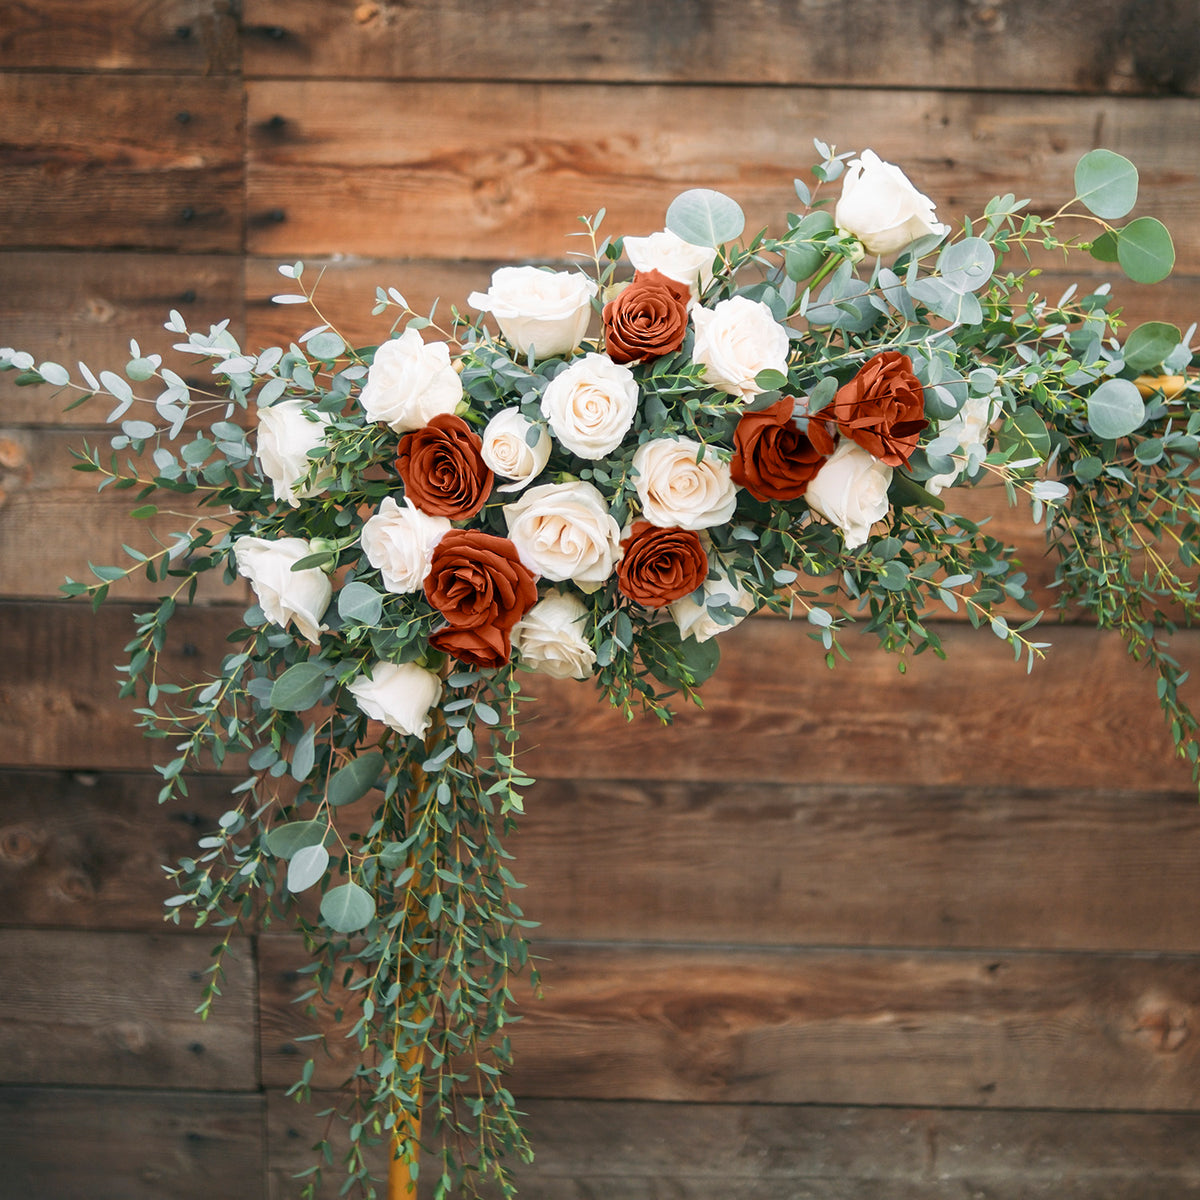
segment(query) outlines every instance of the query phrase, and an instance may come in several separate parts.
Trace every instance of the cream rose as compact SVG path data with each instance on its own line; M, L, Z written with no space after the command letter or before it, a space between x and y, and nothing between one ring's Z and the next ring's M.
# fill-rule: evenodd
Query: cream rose
M964 455L974 446L986 447L987 432L992 421L995 401L992 395L980 396L968 396L960 412L950 419L938 423L938 437L954 437L958 448ZM958 461L953 471L936 475L924 482L923 486L933 495L938 495L945 487L952 486L967 463Z
M275 501L284 501L292 508L298 507L301 499L317 495L328 487L329 475L318 476L314 483L306 487L298 486L312 465L307 452L325 444L327 420L300 400L288 400L258 409L256 439L257 456L263 473L272 481ZM305 414L311 413L314 419Z
M511 541L516 545L521 562L532 571L555 581L571 581L585 592L593 592L610 576L620 555L620 529L610 513L603 496L591 483L575 482L541 485L530 489L515 503L503 508Z
M624 253L637 272L656 270L667 277L688 287L694 301L709 284L714 276L712 268L716 253L715 247L701 246L685 241L669 230L663 230L644 237L624 237L623 242Z
M498 487L499 492L509 493L521 491L545 468L553 445L546 430L540 430L536 441L531 447L527 434L536 427L517 408L509 408L497 413L485 428L481 453L483 460L496 475L514 482Z
M366 716L408 736L423 736L430 724L430 711L442 697L442 682L435 673L413 663L375 663L369 676L360 674L347 687Z
M846 168L841 195L836 205L834 217L837 226L860 241L868 253L879 256L896 254L917 239L928 234L944 235L950 228L937 222L935 207L929 198L918 191L899 168L881 160L872 150L865 150L859 159L852 160Z
M719 302L712 310L697 306L691 311L695 333L693 360L704 367L705 382L720 390L750 400L762 390L755 382L756 375L767 368L786 374L789 341L786 329L777 322L766 304L739 296Z
M315 644L319 643L320 633L329 627L319 623L332 597L332 586L328 576L319 568L291 571L292 564L310 555L312 551L309 541L290 537L273 540L244 536L235 540L233 548L239 574L249 579L260 606L269 621L285 629L292 621L303 637Z
M553 589L528 612L512 630L512 643L521 660L535 671L557 678L586 679L592 672L596 658L595 652L584 636L587 613L586 606L575 596Z
M453 528L448 518L424 514L406 497L402 508L392 497L385 497L376 513L365 521L359 538L369 563L380 572L385 589L392 593L407 594L421 590L430 565L433 552L442 536Z
M566 449L583 458L593 460L603 458L617 447L630 428L637 410L639 394L633 371L603 354L589 353L560 372L546 387L541 398L541 411L548 421L555 437Z
M360 397L368 421L387 423L397 434L423 428L437 414L453 414L463 399L462 382L451 362L448 344L444 342L425 343L417 330L409 329L399 338L386 341L377 349Z
M681 637L691 637L698 642L704 642L738 624L753 610L754 600L750 593L738 582L727 576L705 580L702 600L699 604L689 595L669 605L669 611L679 630ZM733 615L733 619L723 623L712 616L709 610L710 605L736 607L743 610L742 615Z
M876 459L850 439L843 439L809 484L805 496L810 508L844 531L846 549L853 549L867 542L871 525L885 517L889 509L887 493L893 474L892 468Z
M501 268L493 273L488 291L471 293L467 301L474 307L495 316L503 336L522 357L532 348L535 360L567 355L577 348L584 337L592 313L591 302L597 290L596 284L578 272L551 272L530 266Z
M735 509L738 488L732 481L729 464L717 457L715 452L695 441L682 439L657 439L641 445L633 456L632 464L636 473L635 485L645 519L657 527L697 530L724 523L730 519Z

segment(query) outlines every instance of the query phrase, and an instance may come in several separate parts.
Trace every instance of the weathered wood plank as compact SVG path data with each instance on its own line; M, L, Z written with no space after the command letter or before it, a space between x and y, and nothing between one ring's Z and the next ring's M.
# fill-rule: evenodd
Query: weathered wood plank
M1055 0L1042 4L960 5L934 0L912 0L901 7L886 0L745 0L736 7L710 0L678 5L639 4L634 0L599 0L583 9L546 0L481 7L470 0L410 0L404 4L317 0L249 0L245 7L245 70L251 76L437 78L783 84L924 87L932 81L947 88L1176 94L1200 90L1196 61L1200 52L1193 10L1182 0L1131 9L1119 0ZM863 33L870 30L870 51L864 52Z
M0 188L6 200L0 211L0 240L8 247L132 247L191 251L239 251L242 246L243 190L242 82L234 77L122 76L6 73L0 76Z
M27 350L39 361L58 361L73 370L81 358L94 370L123 368L129 357L129 339L137 339L144 353L157 353L184 377L195 377L194 359L174 354L169 347L177 339L162 328L171 309L179 310L191 328L207 331L210 325L229 318L236 337L243 332L243 274L241 261L231 257L190 255L0 251L0 335L5 345ZM0 373L0 420L8 424L101 425L110 407L99 399L65 414L62 410L72 397L56 396L50 388L17 388L10 373Z
M900 163L949 221L981 208L995 192L1022 188L1036 211L1054 211L1073 194L1073 168L1079 156L1100 142L1135 159L1143 180L1139 214L1162 216L1172 226L1183 274L1200 273L1200 193L1191 101L867 91L848 96L839 90L529 84L317 82L248 82L247 247L257 255L351 255L450 258L562 258L579 215L607 206L606 228L628 234L660 229L669 200L687 187L708 186L727 192L743 203L751 229L779 225L794 196L791 180L811 162L814 133L848 147L873 146L886 159Z
M54 1088L0 1087L0 1200L213 1200L262 1200L263 1102L257 1095L165 1091L73 1090Z
M40 0L36 5L18 0L0 0L0 69L39 68L128 72L139 71L190 73L212 75L236 72L239 65L238 29L233 5L226 0L90 0L83 5L74 0Z
M4 813L0 820L0 920L6 925L159 931L190 930L190 921L163 926L163 902L175 891L160 866L197 853L196 839L216 829L220 815L230 807L229 780L215 775L190 779L188 800L164 806L157 803L159 776L47 772L5 772L0 777ZM211 930L203 929L199 936L212 940Z
M1192 1033L1200 1016L1200 958L946 952L826 951L628 947L539 942L545 999L523 1005L524 1021L513 1029L513 1093L531 1097L765 1103L870 1104L1200 1110L1200 1041ZM291 1085L312 1045L293 1041L314 1027L290 1000L308 987L308 977L294 974L305 955L297 940L271 936L259 940L263 1080L268 1088ZM339 1084L355 1063L353 1041L334 1034L316 1057L315 1082L325 1087Z
M970 790L585 781L546 781L530 791L518 835L510 840L516 876L528 885L521 907L541 923L535 938L684 942L876 945L1199 951L1200 938L1194 918L1195 866L1200 847L1200 810L1193 797L1101 792L1001 792Z
M194 1014L211 956L209 948L197 939L137 933L93 933L0 929L0 991L5 1001L0 1016L0 1083L250 1090L258 1083L254 1047L254 964L249 942L239 939L225 958L221 998L206 1023Z
M437 300L436 316L449 321L451 306L470 312L466 297L474 290L486 290L492 271L502 262L413 259L306 259L306 279L321 277L316 296L324 317L336 325L343 336L356 345L374 345L387 336L397 311L377 317L371 316L376 287L397 287L415 311L426 315ZM1073 261L1078 271L1045 272L1037 279L1037 293L1055 300L1074 282L1083 291L1111 281L1125 322L1130 328L1149 320L1169 321L1185 328L1193 318L1200 319L1200 278L1177 275L1156 286L1137 286L1114 272L1096 274L1084 258ZM300 332L304 319L297 307L274 305L269 299L289 286L277 272L277 259L246 259L247 347L257 350L269 345L286 346ZM565 259L555 265L562 270L572 265Z
M747 936L747 912L756 944L975 947L1200 952L1200 934L1192 917L1200 812L1191 794L923 789L546 779L531 790L518 834L508 840L517 877L529 886L521 905L540 924L535 938L732 944ZM8 771L0 776L5 808L0 825L0 920L13 925L158 930L169 887L158 865L188 854L229 805L228 777L204 776L191 780L189 801L160 807L154 775Z
M100 449L107 463L110 430L92 431L0 427L0 589L0 594L17 597L56 597L64 578L95 582L88 563L137 568L123 547L126 543L154 560L156 571L166 564L165 550L174 543L176 533L188 534L194 526L219 526L220 514L191 503L188 497L162 494L155 499L163 511L148 519L132 519L132 492L95 491L102 475L74 470L74 455L86 445ZM148 580L142 567L111 585L109 595L115 598L156 597L174 588L176 580ZM201 600L233 600L243 588L230 592L216 571L203 579L196 593ZM144 478L158 473L147 455L144 461Z
M722 636L724 663L704 690L705 709L683 711L669 730L646 718L628 723L599 703L591 684L531 677L526 689L540 700L527 706L524 764L535 778L626 778L636 762L638 778L871 785L1028 787L1032 780L1060 787L1186 792L1191 775L1174 756L1155 699L1153 677L1130 661L1118 636L1083 627L1046 627L1052 648L1030 676L988 632L947 626L942 634L949 661L920 656L900 676L894 658L879 651L871 639L850 633L844 641L853 660L829 672L804 623L756 619ZM112 603L95 615L83 604L0 603L0 765L97 770L147 767L162 747L141 740L127 703L114 703L112 668L130 634L129 607ZM194 679L216 668L237 609L214 605L178 613L170 626L167 665L180 679ZM1174 640L1184 664L1200 661L1200 636L1187 631Z
M515 1178L522 1200L588 1200L606 1195L631 1200L753 1200L875 1200L884 1195L902 1200L961 1200L965 1196L985 1196L990 1200L1067 1197L1071 1200L1141 1200L1149 1194L1184 1197L1200 1194L1200 1116L1181 1114L954 1110L538 1100L518 1098L536 1155L532 1166L515 1165ZM291 1200L295 1193L291 1176L311 1165L310 1147L323 1133L325 1121L313 1114L336 1101L332 1094L319 1094L309 1107L271 1091L267 1094L268 1158L273 1200ZM340 1184L335 1167L320 1195L333 1199Z

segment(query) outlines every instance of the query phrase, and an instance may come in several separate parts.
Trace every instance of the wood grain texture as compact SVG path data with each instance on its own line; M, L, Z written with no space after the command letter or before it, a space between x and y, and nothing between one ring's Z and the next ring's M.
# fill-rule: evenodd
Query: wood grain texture
M737 944L742 939L773 944L1200 951L1193 904L1200 839L1200 809L1191 793L1173 797L1125 792L1044 792L705 783L569 780L544 782L531 789L517 835L509 840L516 876L529 886L520 904L540 924L534 938Z
M0 334L5 344L30 351L38 362L53 360L70 368L78 381L76 362L83 360L97 373L102 369L122 370L129 358L129 339L137 339L144 353L158 353L185 378L196 378L194 359L173 353L169 348L177 338L162 329L171 309L179 310L191 328L206 332L211 325L228 318L237 337L243 333L243 276L241 260L213 255L178 255L139 253L0 251ZM17 388L10 373L0 373L0 424L102 425L110 406L100 398L64 414L68 400L48 388Z
M190 252L237 251L242 247L243 192L242 121L243 90L240 79L179 76L122 76L0 73L0 188L6 200L0 211L0 240L7 248L55 247L176 249Z
M196 840L217 828L220 815L230 807L229 779L213 776L191 779L187 801L158 805L159 776L46 771L0 773L0 919L5 925L175 932L193 928L186 915L179 926L163 923L163 902L175 891L160 866L197 853ZM214 934L205 928L198 936L211 941Z
M0 426L0 595L55 598L65 577L96 583L88 563L134 568L135 562L122 547L127 544L155 560L156 570L165 564L165 549L175 543L175 535L203 526L221 529L224 510L206 510L183 496L161 493L151 501L161 506L159 514L147 519L132 519L132 492L95 491L103 475L75 470L73 452L83 452L85 445L99 450L106 465L110 459L109 441L112 430L86 431ZM111 586L109 594L113 598L156 597L173 590L179 580L148 580L141 568ZM242 588L230 592L217 571L201 579L196 595L203 600L233 600ZM139 467L144 479L158 472L147 454ZM129 461L128 453L120 456L122 466Z
M237 942L226 957L222 997L207 1022L195 1016L211 948L197 939L137 933L93 933L0 929L0 993L5 997L0 1019L0 1082L101 1086L252 1090L258 1085L254 1048L254 963L248 941Z
M514 1169L522 1200L665 1200L880 1200L955 1200L982 1196L990 1200L1144 1200L1149 1195L1179 1197L1200 1195L1200 1116L1190 1114L1083 1113L990 1111L542 1100L517 1097L535 1148L535 1163ZM267 1095L268 1145L272 1200L293 1200L296 1192L290 1176L310 1165L308 1148L321 1134L325 1120L312 1114L336 1098L320 1093L309 1108L271 1091ZM321 1196L332 1200L341 1184L333 1171Z
M263 1200L262 1168L264 1103L261 1097L246 1094L21 1087L0 1087L0 1200L215 1200Z
M82 4L75 0L0 0L0 69L47 69L128 72L147 71L216 75L238 71L239 65L238 31L234 5L228 0L90 0Z
M305 255L306 279L320 277L316 298L325 315L352 344L373 346L386 337L398 312L372 317L376 287L394 287L404 295L414 311L427 315L437 301L435 318L449 321L451 305L470 313L466 298L474 290L486 290L493 270L504 263L497 261L313 258ZM1081 257L1071 261L1075 271L1044 272L1036 281L1037 294L1057 300L1072 283L1085 290L1111 282L1125 323L1131 328L1150 320L1169 321L1185 328L1193 317L1200 319L1200 278L1176 275L1156 286L1137 285L1113 272L1095 274L1094 265ZM247 258L246 263L246 346L256 350L271 345L285 346L297 336L304 319L293 306L272 305L270 298L290 286L278 273L278 259ZM569 269L571 261L564 259L554 264L557 269Z
M1200 1110L1199 958L835 950L784 950L641 947L540 942L545 999L522 1002L523 1021L512 1030L515 1063L510 1086L515 1095L550 1098L805 1103ZM293 1040L315 1028L290 1000L309 985L296 971L304 952L296 939L268 935L259 940L263 1080L267 1087L290 1086L313 1045ZM331 1028L327 1054L317 1053L315 1082L336 1086L353 1069L353 1043Z
M873 146L887 161L898 162L950 221L981 208L996 191L1026 188L1034 211L1053 212L1072 195L1076 159L1100 142L1135 159L1143 186L1137 213L1165 218L1175 234L1180 272L1200 273L1200 153L1192 133L1197 109L1191 100L1096 99L933 92L856 91L852 104L836 89L443 83L251 82L246 85L248 109L247 236L251 254L288 256L338 253L379 257L562 258L580 216L606 206L608 229L639 234L660 228L669 201L686 187L712 187L734 196L745 207L749 228L778 227L793 198L792 179L811 164L813 134L849 147Z
M1054 0L1041 4L1003 2L988 5L912 0L901 6L885 0L747 0L735 6L707 0L683 4L639 4L632 0L598 0L584 8L538 0L519 5L436 0L359 4L351 0L246 0L244 66L249 76L507 79L833 85L910 88L936 84L947 88L1176 94L1200 89L1195 11L1183 0L1134 7L1122 0Z
M756 619L722 636L723 665L705 690L705 708L683 710L670 730L646 718L628 723L600 703L591 684L531 677L523 743L526 768L538 779L625 778L634 763L642 780L767 782L841 785L905 783L915 788L988 784L1002 789L1051 782L1056 789L1099 788L1181 793L1191 790L1190 774L1174 755L1156 703L1152 675L1130 661L1118 636L1083 627L1046 627L1053 647L1029 677L990 632L945 626L946 662L922 655L900 676L895 659L858 634L844 639L853 661L829 672L803 623ZM161 756L136 731L130 702L116 702L113 670L132 628L129 607L113 603L94 615L85 605L0 602L0 765L94 770L146 768ZM239 610L213 605L180 612L171 622L166 667L179 679L190 680L216 669ZM1200 661L1200 637L1187 631L1175 639L1176 652L1185 665Z

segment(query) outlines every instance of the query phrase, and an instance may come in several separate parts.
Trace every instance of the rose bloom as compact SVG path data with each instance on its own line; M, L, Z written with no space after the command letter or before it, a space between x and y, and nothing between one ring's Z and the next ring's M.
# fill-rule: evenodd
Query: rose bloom
M687 333L689 295L686 287L658 271L638 271L633 280L603 309L606 352L616 362L648 361L679 350Z
M663 230L644 237L624 237L623 251L637 272L657 271L688 288L691 300L695 300L714 278L712 268L716 253L713 246L700 246L683 240L671 231Z
M402 507L391 497L384 497L376 514L365 520L359 539L370 565L380 571L385 589L395 594L408 594L421 590L429 567L433 551L442 536L452 529L451 521L443 517L430 516L416 508L407 496Z
M596 284L578 272L552 272L529 266L499 268L493 275L487 293L474 292L467 298L471 306L494 315L504 338L522 356L531 349L535 360L568 355L578 347L584 336L591 316L591 301L597 290Z
M596 658L595 652L584 636L588 609L576 596L557 590L550 590L512 630L512 643L522 662L537 672L557 678L586 679L592 672Z
M263 473L272 481L274 498L296 508L301 499L313 497L328 487L328 475L320 476L309 487L301 487L300 483L313 464L307 452L325 444L327 419L300 400L286 400L267 407L259 407L256 437L257 456ZM315 419L311 420L307 415L310 411Z
M623 554L617 568L618 588L623 595L637 603L649 608L662 608L696 590L704 581L708 573L707 554L696 531L677 528L662 528L645 521L636 521L621 542Z
M892 477L892 468L876 459L853 441L843 440L810 483L805 497L809 507L843 531L846 549L853 549L866 543L872 525L886 516L889 508L887 494Z
M589 353L560 372L546 387L541 398L541 412L546 418L555 437L565 448L580 457L592 460L603 458L618 446L631 426L637 410L639 394L635 377L628 367L615 363L605 354Z
M732 479L729 466L712 451L693 440L663 438L644 443L634 454L632 464L636 473L635 484L645 518L654 525L695 530L721 524L729 520L735 510L737 489Z
M292 572L292 564L312 554L311 544L304 539L288 537L271 540L243 535L234 541L233 548L239 574L249 579L260 606L269 621L283 628L292 622L303 637L315 644L319 643L320 633L329 627L319 624L332 596L332 586L325 572L315 567Z
M360 402L369 421L387 423L397 434L419 429L439 414L453 414L462 400L463 392L461 380L451 363L448 345L442 341L425 344L418 331L409 328L400 338L385 341L376 351L360 396Z
M481 454L486 465L497 475L513 482L498 487L498 492L509 493L521 491L544 469L551 453L552 445L549 434L544 430L539 430L537 439L531 447L528 432L536 427L516 407L501 411L491 418L483 434Z
M953 417L938 423L938 437L956 437L959 450L965 454L973 446L986 447L987 433L992 420L995 401L993 395L981 396L969 395L959 413ZM938 495L944 488L954 484L966 463L957 462L953 471L936 475L925 481L923 485L931 494Z
M586 593L594 592L611 575L620 551L620 528L609 512L604 496L590 483L575 481L559 484L545 484L531 488L515 503L503 508L511 541L517 546L522 561L532 571L554 581L570 581Z
M703 598L698 604L689 594L669 605L669 611L679 630L681 637L691 637L698 642L704 642L740 623L754 608L754 598L738 581L723 575L716 579L706 579L703 585ZM742 609L742 614L731 614L732 618L723 624L709 613L709 604L716 606L728 606Z
M704 367L705 383L749 401L761 391L755 380L758 373L768 369L786 374L789 341L786 329L777 322L766 304L740 296L719 302L712 310L697 306L691 311L695 331L693 360Z
M839 430L882 462L894 467L906 464L917 446L919 437L929 423L924 416L924 394L922 385L913 372L910 357L897 351L884 351L868 360L852 379L838 390L833 400L819 416L836 421Z
M378 721L407 736L423 736L429 727L431 710L441 698L443 684L435 673L413 663L398 664L379 662L372 666L369 678L366 674L358 676L346 686L367 718Z
M441 415L433 418L425 427L407 434L401 441L396 460L396 466L404 483L405 493L426 514L461 520L475 515L483 508L495 480L482 456L482 439L459 416Z
M852 160L846 167L841 195L835 207L834 219L837 226L858 239L869 254L880 256L896 254L917 239L929 234L945 235L950 227L937 223L933 202L917 190L899 168L881 160L872 150L865 150L859 159Z
M834 449L834 440L820 421L808 422L807 433L802 433L792 419L795 398L784 397L764 411L743 414L734 433L735 450L730 466L732 480L763 502L793 500L803 495L811 480Z

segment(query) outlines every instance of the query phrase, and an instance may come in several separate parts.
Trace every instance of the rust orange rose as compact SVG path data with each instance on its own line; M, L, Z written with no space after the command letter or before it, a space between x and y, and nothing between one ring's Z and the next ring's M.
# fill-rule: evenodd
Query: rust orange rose
M482 440L464 420L451 414L438 414L425 425L402 438L395 464L404 483L405 494L424 514L458 520L474 516L482 509L492 488L494 475L482 458Z
M924 415L923 387L913 372L910 357L897 351L884 351L867 361L853 379L839 389L830 405L820 414L835 421L840 431L882 463L894 467L905 465L918 445L919 434L929 425Z
M688 326L688 304L690 297L688 287L655 270L635 273L634 280L603 308L606 353L617 363L652 360L677 350L684 340Z
M618 589L623 595L641 605L652 608L661 608L688 595L702 585L708 574L707 555L697 533L691 530L657 527L645 521L637 521L622 542L623 556L617 566Z
M734 433L734 454L730 464L732 480L763 502L793 500L803 495L812 479L834 449L834 440L822 423L814 420L809 423L807 433L801 432L792 420L795 398L785 396L767 409L743 414Z
M498 665L508 660L511 649L509 636L513 627L538 600L534 575L521 563L516 547L508 539L474 530L453 530L443 535L433 553L430 568L424 582L425 594L431 605L440 612L448 624L431 635L430 644L478 665Z

